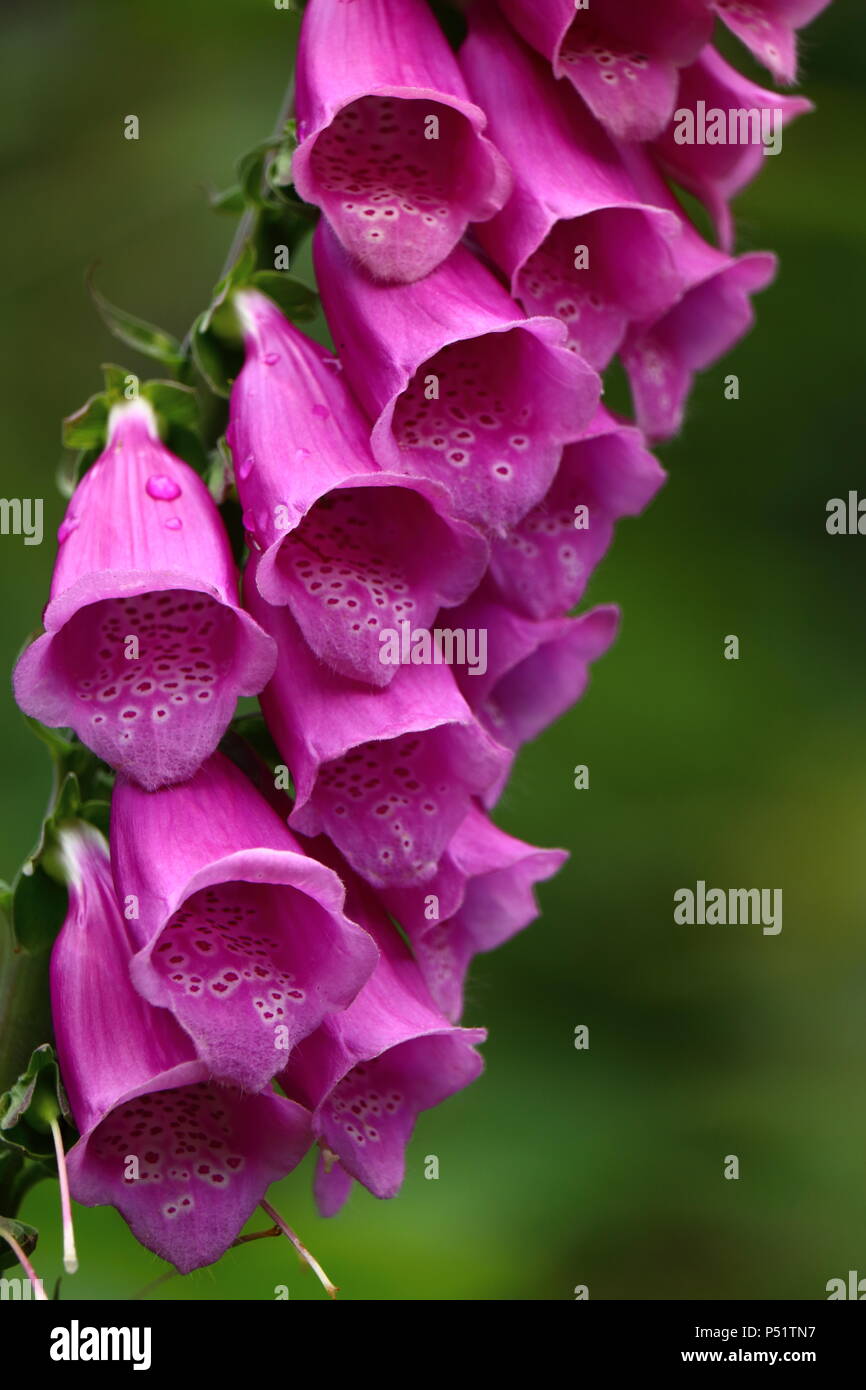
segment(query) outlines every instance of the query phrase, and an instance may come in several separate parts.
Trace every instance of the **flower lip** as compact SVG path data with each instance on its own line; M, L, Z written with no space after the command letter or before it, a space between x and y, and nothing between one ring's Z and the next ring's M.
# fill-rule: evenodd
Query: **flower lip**
M374 967L377 951L364 932L344 915L344 888L334 872L303 852L277 813L230 762L218 753L208 760L189 783L149 794L120 779L112 805L112 856L118 891L136 901L138 915L130 925L137 949L130 972L140 994L155 1006L168 1009L194 1040L212 1075L253 1092L268 1084L293 1046L330 1011L347 1006ZM162 848L171 829L174 835L170 849Z
M597 373L566 347L567 329L552 318L526 318L498 281L462 246L421 283L382 290L358 272L324 222L315 233L314 256L326 311L352 385L374 422L371 440L374 455L383 467L414 476L432 477L447 487L458 515L487 532L500 532L541 499L555 472L563 444L579 436L594 411L601 387Z

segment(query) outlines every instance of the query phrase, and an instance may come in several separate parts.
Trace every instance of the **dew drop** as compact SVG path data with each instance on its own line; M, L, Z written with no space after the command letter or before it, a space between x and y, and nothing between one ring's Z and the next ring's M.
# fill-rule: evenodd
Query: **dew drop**
M175 516L167 519L165 523L166 529L177 531L181 530L183 525L181 518Z
M265 365L272 366L279 362L279 354L271 352L264 355L262 359Z
M328 408L321 404L315 404L312 411L314 416L323 419L328 419L330 416L330 412Z
M180 496L181 488L174 479L166 475L155 475L148 477L146 484L146 492L152 499L171 501Z
M249 455L243 460L238 469L238 476L241 481L245 481L249 477L254 465L255 460L253 455Z

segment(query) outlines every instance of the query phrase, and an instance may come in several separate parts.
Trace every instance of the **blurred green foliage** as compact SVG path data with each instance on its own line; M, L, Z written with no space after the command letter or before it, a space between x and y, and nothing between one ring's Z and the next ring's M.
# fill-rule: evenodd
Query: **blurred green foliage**
M542 891L544 919L474 971L467 1021L490 1026L486 1077L418 1125L403 1196L382 1204L358 1190L342 1217L325 1224L312 1211L309 1162L271 1195L350 1299L568 1299L585 1282L593 1299L823 1298L827 1279L866 1267L863 1079L866 1062L866 755L863 539L826 536L825 503L861 483L863 276L866 10L838 0L803 40L805 87L819 109L786 132L784 151L739 203L740 246L778 250L782 275L758 303L758 328L730 359L700 379L682 438L663 452L671 481L645 518L624 525L588 596L623 605L623 633L580 706L523 755L498 817L514 834L571 849L570 866ZM84 271L98 259L97 284L113 300L181 337L218 278L234 223L208 209L207 189L230 183L235 157L270 131L288 75L297 19L264 0L145 0L130 6L111 0L18 0L5 6L5 117L0 126L7 213L0 226L5 363L2 375L3 495L46 497L46 542L39 548L0 538L2 667L9 669L46 596L62 503L53 488L61 418L99 387L101 361L147 368L110 340L84 293ZM2 872L10 876L33 842L49 786L48 758L24 729L5 684L0 699ZM287 1282L292 1299L322 1296L286 1242L262 1241L231 1252L217 1268L161 1285L154 1298L266 1299ZM128 1298L165 1268L134 1242L115 1212L78 1210L81 1273L64 1284L68 1297ZM749 927L674 927L671 895L701 877L714 885L783 887L785 929L775 938ZM28 1196L21 1218L42 1228L36 1266L47 1285L61 1269L56 1186L43 1183ZM590 764L591 790L572 790L574 764ZM721 659L726 633L741 637L740 662ZM726 372L741 376L741 400L723 400ZM123 140L123 116L140 116L141 140ZM740 1156L740 1181L723 1180L725 1154ZM424 1155L439 1155L440 1181L424 1181ZM574 1050L574 1027L590 1026L590 1051Z

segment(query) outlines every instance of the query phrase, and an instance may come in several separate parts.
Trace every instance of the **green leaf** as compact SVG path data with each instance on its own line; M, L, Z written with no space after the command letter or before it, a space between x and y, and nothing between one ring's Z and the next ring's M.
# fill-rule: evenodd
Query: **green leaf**
M87 280L88 290L101 317L111 333L125 344L146 356L157 360L175 372L184 364L185 356L182 345L173 335L119 308L106 299L92 284L92 273Z
M314 318L318 307L318 295L287 272L263 270L252 275L251 284L275 301L286 316L298 322L305 322Z
M26 1068L10 1088L0 1096L0 1142L40 1162L53 1157L54 1141L51 1134L51 1121L70 1118L69 1103L60 1081L60 1074L54 1049L50 1043L44 1043L32 1053Z
M10 1233L27 1256L31 1256L36 1247L38 1240L38 1231L33 1227L7 1217L0 1216L0 1270L6 1269L18 1265L18 1259L11 1247L5 1239L5 1233Z

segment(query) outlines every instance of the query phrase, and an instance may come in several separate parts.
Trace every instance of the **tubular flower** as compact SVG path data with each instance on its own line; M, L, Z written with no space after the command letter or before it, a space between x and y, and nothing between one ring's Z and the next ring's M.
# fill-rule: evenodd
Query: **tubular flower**
M809 23L828 6L831 0L712 0L713 8L728 27L763 65L768 68L777 82L792 83L797 75L797 42L796 31Z
M25 712L52 727L69 726L101 758L149 790L189 777L214 750L234 713L238 696L256 694L270 677L276 660L273 643L238 605L236 570L218 511L201 479L161 444L152 410L142 399L115 408L109 420L108 446L77 487L59 532L60 547L44 618L45 632L22 654L14 675L15 697Z
M678 70L693 60L712 32L713 16L708 0L597 0L577 8L572 0L498 0L499 6L518 32L553 65L554 75L568 79L594 115L617 139L645 141L658 135L670 118L677 92Z
M80 1138L67 1157L72 1196L85 1206L115 1205L141 1243L185 1273L217 1260L234 1240L272 1182L283 1177L297 1165L310 1145L310 1116L301 1105L272 1093L248 1094L211 1082L191 1043L168 1011L152 1007L136 993L128 972L133 946L115 896L106 845L97 831L82 827L63 831L61 843L69 879L69 910L51 958L51 993L56 1037L63 1077Z
M508 755L477 723L446 665L402 665L387 689L371 691L330 671L313 656L287 609L270 608L257 592L253 576L248 574L245 587L246 603L277 640L280 654L275 675L260 698L268 724L293 776L296 800L289 822L302 835L328 834L357 872L374 884L422 882L431 876L445 847L466 813L471 799L489 789L507 767Z
M300 144L293 158L293 179L302 198L321 207L348 252L377 280L406 283L419 279L435 269L461 239L469 223L483 221L503 205L511 184L507 164L484 134L486 116L470 98L451 50L423 0L369 0L349 5L340 0L311 0L305 11L297 62L297 109Z
M733 258L707 243L683 215L677 254L678 267L686 288L679 303L655 321L630 325L621 356L629 377L638 423L652 442L667 439L679 430L695 374L726 354L747 333L755 321L750 295L765 289L775 276L777 261L771 253L755 252ZM629 161L646 197L672 209L678 208L675 198L640 151L628 151Z
M327 317L351 384L374 421L371 439L373 454L390 471L434 479L446 486L457 514L489 533L511 526L541 498L555 473L564 444L579 436L597 404L601 383L594 372L565 347L566 329L553 318L526 318L493 276L462 246L442 265L418 284L387 289L374 285L354 269L333 234L323 222L314 238L315 263Z
M461 602L477 585L487 561L487 546L477 530L451 516L446 492L435 484L383 472L369 453L370 426L338 374L336 360L294 328L267 297L250 291L235 296L246 339L246 362L232 388L230 437L235 456L235 472L246 527L260 553L256 579L261 593L271 604L287 604L316 655L343 675L378 685L387 684L396 669L380 663L377 630L368 621L372 615L387 626L408 618L424 627L441 607Z
M449 844L435 877L421 888L388 889L382 896L384 903L409 936L417 962L436 1005L455 1023L462 1015L464 984L469 965L477 954L492 951L530 924L539 915L533 887L557 873L569 856L563 851L541 849L518 840L495 826L477 805L473 805Z
M678 184L702 200L713 218L722 248L729 252L733 247L734 229L729 201L757 175L765 161L766 153L780 150L783 124L813 109L807 98L786 96L761 88L730 66L714 48L707 46L694 64L683 70L675 118L652 148L664 171Z
M133 981L147 1000L170 1011L188 1033L212 1075L248 1090L261 1090L285 1063L287 1053L330 1012L346 1007L373 970L377 952L367 936L343 912L344 890L335 873L305 854L276 813L229 760L217 753L184 785L149 794L120 779L112 803L112 860L118 892L133 915L129 925L138 950L131 967Z
M375 972L348 1010L328 1020L295 1051L279 1081L286 1093L312 1110L312 1130L322 1149L314 1187L322 1215L331 1216L343 1205L354 1178L380 1198L395 1197L405 1177L405 1152L419 1112L434 1107L476 1079L484 1065L475 1047L486 1039L485 1029L457 1029L436 1009L416 963L372 895L357 884L350 888L351 910L377 943L381 954Z
M628 322L658 316L679 298L680 283L670 245L681 233L677 215L642 201L612 141L568 85L556 82L544 61L524 46L491 7L470 10L470 34L459 55L470 89L488 112L492 132L515 174L515 189L503 210L476 231L480 244L509 278L512 293L528 313L548 314L565 322L569 346L599 370L606 366L620 345Z
M575 618L560 617L539 621L528 619L479 593L453 614L453 625L464 633L485 633L486 670L463 664L456 667L457 680L463 694L485 728L504 746L515 752L538 735L580 699L589 681L589 666L609 649L616 636L620 612L614 605L601 606ZM489 805L497 799L502 782L487 792L485 800Z
M558 473L545 498L523 520L492 544L487 586L510 607L534 619L552 618L570 611L581 598L592 573L611 543L615 524L621 517L637 515L648 505L666 478L664 472L646 446L639 430L600 407L581 441L566 447Z

